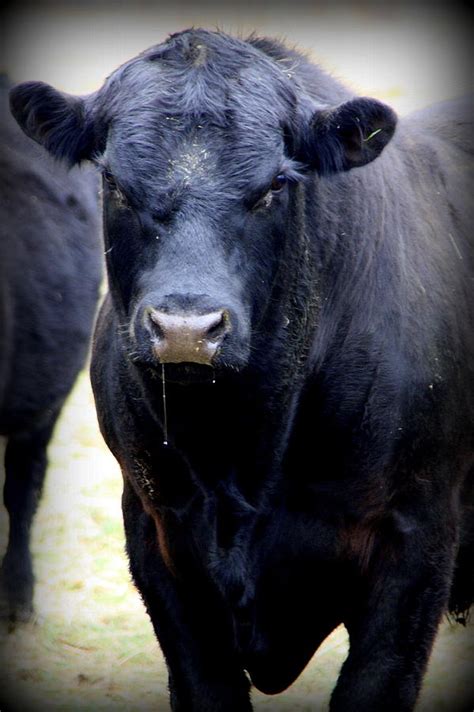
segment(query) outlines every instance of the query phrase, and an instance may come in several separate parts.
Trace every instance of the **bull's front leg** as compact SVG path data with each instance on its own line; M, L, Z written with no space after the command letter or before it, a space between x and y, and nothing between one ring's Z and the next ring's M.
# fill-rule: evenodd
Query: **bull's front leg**
M350 602L351 610L345 621L350 636L350 650L331 699L330 712L408 712L414 708L438 626L447 605L457 544L455 517L433 511L429 512L426 506L422 515L403 519L402 531L381 534L374 550L370 569L355 600Z
M238 655L233 644L233 635L231 622L213 586L205 583L197 570L191 580L186 580L177 572L173 573L163 559L158 546L155 522L144 512L141 501L126 480L123 498L123 511L130 567L136 585L144 601L167 664L169 673L171 708L174 712L252 712L249 693L250 684L239 662Z

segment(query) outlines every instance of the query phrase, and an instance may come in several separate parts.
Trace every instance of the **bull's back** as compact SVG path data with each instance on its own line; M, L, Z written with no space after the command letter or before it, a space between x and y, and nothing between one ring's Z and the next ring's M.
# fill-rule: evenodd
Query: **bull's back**
M435 136L471 156L474 150L474 139L472 130L474 123L474 118L473 114L474 104L472 96L465 96L450 100L442 101L412 113L403 120L407 125L411 125L418 131Z
M436 197L427 201L434 213L440 213L451 218L453 222L452 229L470 244L470 249L474 249L474 237L472 231L472 223L474 216L472 197L474 186L474 97L468 96L449 101L440 102L422 110L414 112L401 120L398 132L400 138L397 142L407 164L419 168L419 172L425 183L428 191L431 184L436 185Z

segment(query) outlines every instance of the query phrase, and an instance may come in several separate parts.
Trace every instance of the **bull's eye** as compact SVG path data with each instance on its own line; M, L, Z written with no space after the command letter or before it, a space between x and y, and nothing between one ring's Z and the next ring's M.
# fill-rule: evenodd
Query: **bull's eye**
M276 194L281 193L288 182L288 177L284 174L277 174L273 179L269 187L266 192L256 203L253 208L254 210L258 210L262 208L267 209L272 205L273 199Z
M281 192L285 186L287 182L287 176L283 174L279 174L274 177L270 187L272 192L275 193Z
M108 170L104 170L103 174L104 180L113 198L122 208L128 205L127 199L126 198L121 190L118 186L116 181L112 173Z
M276 175L271 182L266 191L253 206L253 211L258 211L261 209L269 209L273 202L275 196L283 191L288 182L288 177L282 173Z
M115 190L117 187L117 185L113 175L110 171L104 169L103 173L103 177L107 185L111 190Z

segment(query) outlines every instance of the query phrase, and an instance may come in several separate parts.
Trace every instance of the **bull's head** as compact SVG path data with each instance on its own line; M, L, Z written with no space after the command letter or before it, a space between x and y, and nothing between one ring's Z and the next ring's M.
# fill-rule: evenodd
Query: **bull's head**
M24 132L56 156L73 163L91 159L103 170L105 247L110 289L130 357L150 365L161 363L192 363L240 368L247 363L260 331L283 329L286 321L284 287L298 276L286 275L286 264L304 227L297 222L296 195L309 174L320 175L366 165L378 156L394 132L396 120L393 110L373 99L355 98L331 108L319 101L289 72L285 63L276 61L260 49L257 41L244 42L218 33L191 31L173 37L120 67L97 93L82 98L66 95L43 83L31 82L16 86L11 93L11 110Z

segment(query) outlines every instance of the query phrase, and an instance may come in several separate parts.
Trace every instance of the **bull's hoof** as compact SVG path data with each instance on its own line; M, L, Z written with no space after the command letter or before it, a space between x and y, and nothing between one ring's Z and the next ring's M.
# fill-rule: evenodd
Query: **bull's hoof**
M5 585L5 581L4 572L0 573L0 621L6 623L9 631L13 630L16 626L33 622L35 618L30 585L26 587L27 591L23 596L21 591L13 591Z
M27 604L23 605L19 604L13 606L2 597L0 601L0 622L2 623L2 627L10 632L23 625L35 623L36 619L33 607Z

